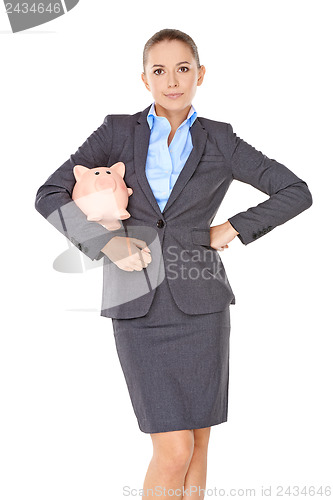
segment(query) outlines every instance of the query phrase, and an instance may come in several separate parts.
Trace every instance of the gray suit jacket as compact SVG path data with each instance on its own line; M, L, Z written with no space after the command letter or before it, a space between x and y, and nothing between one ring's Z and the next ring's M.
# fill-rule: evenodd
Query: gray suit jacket
M238 237L243 244L247 245L312 206L312 197L307 184L281 163L269 158L241 139L234 132L230 124L197 117L190 130L193 144L193 149L176 182L162 214L145 174L145 167L150 135L150 129L147 122L148 106L144 111L131 115L107 115L103 123L63 165L54 172L38 190L36 198L36 209L83 252L92 259L104 258L102 312L103 316L122 319L144 316L149 310L156 288L163 279L168 279L171 292L178 307L187 314L199 314L220 311L230 304L235 304L235 298L218 251L210 247L210 226L233 179L250 184L270 196L267 200L229 218L230 223L239 233ZM126 165L125 183L134 190L129 199L128 210L132 217L122 222L122 228L116 231L108 231L96 222L89 222L71 199L72 190L75 183L73 167L78 164L91 168L98 166L110 166L121 160ZM151 251L152 262L141 271L128 272L120 269L99 251L112 237L126 235L145 240Z

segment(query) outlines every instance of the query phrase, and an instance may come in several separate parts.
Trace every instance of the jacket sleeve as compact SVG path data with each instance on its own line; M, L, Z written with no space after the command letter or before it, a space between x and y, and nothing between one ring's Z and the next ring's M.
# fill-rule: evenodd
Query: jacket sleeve
M91 168L99 166L107 166L112 143L112 116L108 115L101 126L95 130L69 159L53 173L37 191L35 202L35 209L64 235L80 250L93 260L102 258L104 254L100 251L113 236L124 235L123 228L115 231L109 231L97 222L88 222L86 216L77 206L71 196L76 181L73 172L73 167L78 164Z
M232 127L229 123L227 130L228 135L229 157L231 165L233 179L249 184L268 195L269 199L257 205L235 215L228 219L232 226L239 232L238 236L242 243L246 245L250 243L309 208L312 204L312 196L306 183L285 166L275 160L268 157L238 137L233 131Z

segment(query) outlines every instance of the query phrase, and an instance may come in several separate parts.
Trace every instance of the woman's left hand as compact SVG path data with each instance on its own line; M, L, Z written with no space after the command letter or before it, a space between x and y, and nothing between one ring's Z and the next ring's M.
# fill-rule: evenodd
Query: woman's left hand
M228 220L224 223L216 226L212 226L210 229L210 246L217 250L222 251L226 248L229 248L228 243L232 241L239 233L232 226Z

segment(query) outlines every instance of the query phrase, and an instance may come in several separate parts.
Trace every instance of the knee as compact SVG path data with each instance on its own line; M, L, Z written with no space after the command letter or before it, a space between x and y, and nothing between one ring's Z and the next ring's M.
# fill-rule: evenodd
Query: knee
M165 474L183 473L186 471L192 458L194 449L194 441L192 432L188 430L188 434L178 439L165 440L162 446L154 446L154 458L158 467L163 470Z
M164 452L160 452L155 455L156 462L159 468L163 470L166 473L173 473L182 472L186 471L190 463L193 453L193 447L183 445L178 448L174 450L167 450Z
M207 450L209 442L210 436L210 432L211 428L207 426L207 428L194 429L194 445L196 450Z

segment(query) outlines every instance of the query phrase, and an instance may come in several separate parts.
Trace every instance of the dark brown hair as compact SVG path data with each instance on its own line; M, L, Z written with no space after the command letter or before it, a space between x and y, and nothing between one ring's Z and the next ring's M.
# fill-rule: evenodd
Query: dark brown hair
M162 29L153 35L146 43L144 47L143 54L143 72L145 72L145 67L147 63L148 55L149 50L156 44L165 40L171 41L172 40L178 40L184 42L191 50L192 54L196 61L198 68L200 68L200 63L197 46L191 37L185 33L179 30L175 29Z

